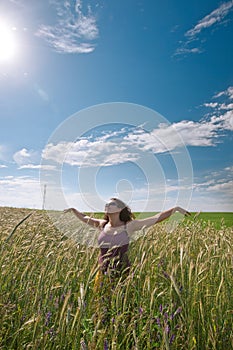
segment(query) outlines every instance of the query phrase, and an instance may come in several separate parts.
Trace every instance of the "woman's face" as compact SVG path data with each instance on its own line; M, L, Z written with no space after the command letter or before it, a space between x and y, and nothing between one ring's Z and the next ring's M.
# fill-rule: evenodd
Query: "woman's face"
M106 202L105 209L105 213L107 214L120 213L122 209L118 207L116 201L113 200L109 201L107 204Z

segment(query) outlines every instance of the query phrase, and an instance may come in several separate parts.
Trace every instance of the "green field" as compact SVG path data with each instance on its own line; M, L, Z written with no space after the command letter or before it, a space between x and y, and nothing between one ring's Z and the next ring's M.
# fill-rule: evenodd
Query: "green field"
M1 268L0 287L0 349L65 349L103 349L130 350L159 349L190 350L233 349L233 333L232 326L233 304L232 292L233 288L232 259L233 235L233 213L203 213L187 218L170 233L167 232L165 223L158 224L143 233L139 239L130 244L131 273L124 279L107 280L99 291L94 290L94 282L97 270L98 249L79 244L63 235L55 227L45 212L24 209L0 208L1 240L0 264ZM21 220L32 212L31 216L17 227Z
M233 213L231 212L220 212L222 213L216 212L203 212L198 215L198 219L199 219L206 222L206 223L210 223L214 224L215 227L219 229L224 226L228 227L232 227L233 225Z

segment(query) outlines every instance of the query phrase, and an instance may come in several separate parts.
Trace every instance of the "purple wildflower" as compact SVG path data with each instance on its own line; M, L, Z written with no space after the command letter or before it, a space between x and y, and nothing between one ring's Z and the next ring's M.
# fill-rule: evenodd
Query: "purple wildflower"
M172 320L173 320L175 316L179 314L182 310L181 306L180 308L179 306L176 311L173 313L171 313L170 318Z
M168 324L166 324L165 329L165 333L168 334L169 334L170 330L170 328Z
M170 278L169 274L165 271L163 271L163 274L165 278L170 279Z
M175 334L172 334L170 338L169 342L170 346L173 342L175 338Z
M179 308L175 311L175 315L179 314L182 310L182 307L177 307Z
M49 311L50 312L46 313L45 325L48 326L49 323L51 318L52 313Z
M104 339L104 350L108 350L109 348L108 347L108 343L107 339Z

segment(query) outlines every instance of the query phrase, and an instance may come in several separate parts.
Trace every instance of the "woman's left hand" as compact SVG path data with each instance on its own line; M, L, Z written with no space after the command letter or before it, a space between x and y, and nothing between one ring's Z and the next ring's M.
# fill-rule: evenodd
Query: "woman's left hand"
M73 212L74 209L73 208L69 208L67 209L66 209L62 212L66 213Z
M182 214L186 216L190 216L191 214L191 213L184 209L180 207L176 207L176 211L177 211Z

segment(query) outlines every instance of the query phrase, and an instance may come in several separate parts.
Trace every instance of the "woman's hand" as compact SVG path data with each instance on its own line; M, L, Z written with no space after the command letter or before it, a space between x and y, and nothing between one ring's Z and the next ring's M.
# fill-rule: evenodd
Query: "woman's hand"
M175 210L176 211L177 211L182 214L186 216L190 216L191 214L191 213L184 209L180 207L176 207Z
M69 208L67 209L66 209L62 212L66 213L73 212L74 208Z

